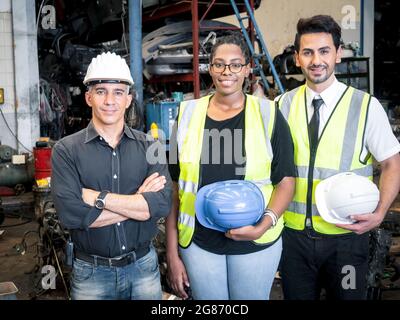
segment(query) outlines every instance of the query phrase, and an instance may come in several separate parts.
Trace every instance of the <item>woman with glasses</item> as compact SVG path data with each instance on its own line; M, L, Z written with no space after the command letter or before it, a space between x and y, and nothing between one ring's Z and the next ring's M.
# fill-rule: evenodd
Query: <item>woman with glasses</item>
M182 298L188 298L189 287L194 299L228 300L233 299L268 299L281 254L281 231L284 223L280 217L293 197L295 172L293 160L293 145L288 126L280 112L272 101L245 94L243 90L243 84L250 72L250 57L248 48L241 34L237 33L218 39L211 51L209 70L215 89L215 93L196 100L182 102L180 107L177 136L179 167L175 176L176 184L173 209L167 220L167 250L168 276L172 289ZM256 184L262 192L265 201L265 213L255 225L250 225L222 232L206 227L200 223L196 216L195 203L197 193L203 187L213 183L227 180L249 180Z

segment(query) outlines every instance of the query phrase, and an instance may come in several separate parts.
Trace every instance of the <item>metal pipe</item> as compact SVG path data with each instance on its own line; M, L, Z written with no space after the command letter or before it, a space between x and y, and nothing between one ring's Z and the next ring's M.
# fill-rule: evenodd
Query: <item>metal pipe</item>
M198 0L193 0L192 3L192 29L193 51L193 72L194 82L193 80L194 89L193 87L194 95L195 99L196 99L200 97L200 91L199 58L199 32L198 9Z
M254 29L254 25L251 19L248 19L248 30L251 42L253 44L253 48L254 47L256 39ZM250 6L253 13L254 15L254 0L250 0ZM251 73L250 76L250 80L253 81L257 78L256 77L254 73ZM255 63L253 59L251 62L251 68L254 69L255 67ZM260 48L260 51L262 51L262 48Z
M136 93L136 98L137 106L140 110L139 109L139 114L143 114L143 77L142 48L142 0L129 0L129 32L130 66L132 77L134 82L134 86Z
M260 70L262 70L262 66L258 60L254 58L256 54L255 49L251 41L243 22L244 18L241 18L239 10L235 1L236 0L230 0L231 2L232 7L238 20L243 35L249 48L253 61L256 65L256 67ZM264 89L269 90L270 88L268 84L268 82L263 72L259 72L264 86ZM249 13L247 11L247 17L249 17Z
M268 51L267 52L267 47L264 41L255 19L254 15L249 4L248 0L244 0L244 2L251 20L254 21L254 27L256 31L256 33L261 36L259 36L259 40L265 52L264 52L268 62L271 67L271 71L280 92L280 93L284 93L285 92L282 85L278 75L274 67L272 59Z
M364 6L364 0L361 0L360 3L360 40L360 48L359 53L362 57L364 54Z
M208 6L208 7L199 21L199 25L201 29L202 28L201 26L202 22L205 18L208 13L216 1L217 0L213 0Z
M18 133L19 133L18 126L18 100L17 93L15 89L16 88L17 88L16 65L16 57L15 50L16 52L16 48L13 44L13 51L12 49L13 59L13 65L12 65L14 77L13 76L14 82L14 104L15 126L15 140L17 152L19 152L20 151ZM14 20L14 16L12 13L12 23L11 34L14 44L15 35L14 24L15 26ZM12 12L17 9L13 7L16 6L14 1L14 6L12 0L11 3L11 7ZM39 10L38 16L41 14ZM39 100L40 102L40 97Z

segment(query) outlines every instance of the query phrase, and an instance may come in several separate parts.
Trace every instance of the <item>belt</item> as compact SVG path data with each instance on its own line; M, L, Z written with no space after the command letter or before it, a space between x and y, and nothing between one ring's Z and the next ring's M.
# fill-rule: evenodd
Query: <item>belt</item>
M150 251L150 247L143 247L119 257L113 258L109 258L95 255L91 255L80 251L75 251L75 258L79 259L92 264L97 265L101 265L111 267L123 267L128 265L136 261L146 255Z

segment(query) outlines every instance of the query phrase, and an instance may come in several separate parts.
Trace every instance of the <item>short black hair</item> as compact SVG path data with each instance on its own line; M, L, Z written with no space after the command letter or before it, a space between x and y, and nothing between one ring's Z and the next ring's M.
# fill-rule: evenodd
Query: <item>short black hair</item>
M250 54L248 46L242 34L238 32L232 32L228 35L224 36L218 38L212 48L210 53L209 62L212 63L216 51L218 47L224 44L231 44L236 45L240 48L243 55L245 59L246 64L250 62Z
M326 15L317 15L310 18L300 19L297 24L297 32L295 38L294 46L296 51L299 52L300 48L300 37L305 34L322 32L331 34L333 39L334 45L338 51L341 41L341 29L337 22L330 16Z

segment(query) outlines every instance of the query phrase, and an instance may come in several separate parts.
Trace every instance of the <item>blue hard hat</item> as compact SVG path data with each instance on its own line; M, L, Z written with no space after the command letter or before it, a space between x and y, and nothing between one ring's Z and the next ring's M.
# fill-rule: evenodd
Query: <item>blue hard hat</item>
M196 215L199 222L205 227L223 232L233 229L248 225L252 225L256 224L264 213L265 205L263 194L259 188L252 182L243 180L228 180L210 184L203 187L198 191L195 203Z

